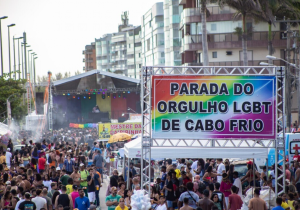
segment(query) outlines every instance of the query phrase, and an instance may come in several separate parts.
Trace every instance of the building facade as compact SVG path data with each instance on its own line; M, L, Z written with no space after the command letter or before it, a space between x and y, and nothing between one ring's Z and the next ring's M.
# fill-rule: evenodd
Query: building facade
M209 59L209 66L238 66L243 65L243 57L241 36L235 33L235 27L242 27L242 20L233 20L233 16L236 12L235 10L226 6L224 8L220 8L217 4L208 4L207 7L210 14L207 18L207 35ZM192 0L179 0L179 5L182 5L183 9L181 13L180 22L181 46L180 52L182 59L182 65L189 66L202 65L202 29L200 7L200 1ZM247 19L247 28L249 32L247 39L248 53L248 65L253 66L258 66L260 62L267 62L266 55L268 55L268 28L267 23L262 22L256 23L251 19ZM286 40L282 36L281 28L279 23L277 23L273 30L274 41L273 39L274 56L278 57L282 57L286 46ZM281 62L275 62L278 64Z
M118 32L109 34L106 34L102 37L98 39L95 39L96 44L97 66L98 70L106 71L138 79L140 78L139 68L140 70L142 62L141 53L141 26L133 26L128 24L128 13L126 12L122 14L122 24L118 26Z
M151 9L146 12L142 17L141 31L142 53L142 65L145 66L147 65L152 66L161 66L165 65L165 52L164 45L165 41L164 34L164 19L163 2L159 2L154 4Z
M180 40L180 15L182 11L182 5L179 5L179 0L164 0L163 8L164 10L164 35L165 43L164 41L165 51L165 65L168 66L177 66L181 65L181 61L180 48L181 45Z
M84 64L83 71L87 71L97 69L96 60L96 53L95 44L94 42L90 44L92 45L87 45L85 46L85 50L83 50L83 54L84 56L83 60Z

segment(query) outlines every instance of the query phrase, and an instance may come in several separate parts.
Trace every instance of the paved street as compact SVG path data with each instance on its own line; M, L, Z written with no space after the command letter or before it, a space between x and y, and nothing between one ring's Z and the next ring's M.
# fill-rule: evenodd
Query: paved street
M107 206L105 204L106 192L109 181L108 179L104 179L104 183L102 183L102 186L100 190L100 202L101 210L107 210Z

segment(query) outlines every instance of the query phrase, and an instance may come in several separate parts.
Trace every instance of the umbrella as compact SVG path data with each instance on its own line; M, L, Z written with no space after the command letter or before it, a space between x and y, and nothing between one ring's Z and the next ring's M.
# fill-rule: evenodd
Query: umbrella
M126 133L119 133L112 135L109 140L108 143L112 143L116 142L123 141L131 140L131 135Z

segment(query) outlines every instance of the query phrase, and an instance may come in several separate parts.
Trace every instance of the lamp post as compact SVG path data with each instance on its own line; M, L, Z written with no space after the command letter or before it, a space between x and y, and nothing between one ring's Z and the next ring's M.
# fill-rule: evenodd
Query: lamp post
M36 54L37 53L33 52L31 54L31 83L33 81L34 75L33 63L33 59Z
M11 78L11 58L10 55L11 57L10 52L10 27L16 26L14 25L16 24L11 24L7 26L8 28L8 38L9 52L9 78Z
M20 81L21 77L21 70L20 55L20 51L19 47L20 45L19 40L24 38L22 37L16 38L18 41L18 64L19 78Z
M27 61L28 65L28 69L27 74L29 73L30 75L30 65L29 61L30 59L29 55L30 51L31 51L33 50L28 50L28 63ZM27 76L26 74L26 78L27 80Z
M34 67L33 65L34 71L34 83L36 83L36 72L35 63L35 59L39 58L38 57L34 57Z
M3 60L2 45L2 37L1 24L1 20L4 19L9 18L6 16L2 16L4 17L0 17L0 50L1 56L0 54L1 58L1 76L3 76Z

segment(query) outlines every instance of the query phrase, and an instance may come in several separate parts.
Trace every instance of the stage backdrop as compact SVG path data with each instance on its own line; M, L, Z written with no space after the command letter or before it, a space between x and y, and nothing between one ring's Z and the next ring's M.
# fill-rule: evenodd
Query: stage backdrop
M96 98L96 102L101 112L109 112L109 117L111 117L111 95L108 99L107 94L105 98L106 99L102 99L102 94L97 94Z

